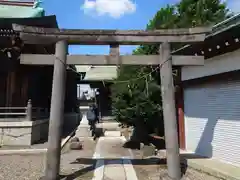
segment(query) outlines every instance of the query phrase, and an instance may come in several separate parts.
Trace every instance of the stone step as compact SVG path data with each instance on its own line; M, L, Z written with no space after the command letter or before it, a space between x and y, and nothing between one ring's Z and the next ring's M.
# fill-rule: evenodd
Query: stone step
M121 132L119 131L105 131L104 134L105 137L120 137L121 136Z
M79 127L76 132L76 135L74 136L79 137L91 137L91 134L90 127L88 126L84 127Z
M114 131L122 129L119 127L119 123L111 122L105 122L107 123L104 122L102 123L100 123L96 124L96 128L100 128L104 130L104 131L107 130Z

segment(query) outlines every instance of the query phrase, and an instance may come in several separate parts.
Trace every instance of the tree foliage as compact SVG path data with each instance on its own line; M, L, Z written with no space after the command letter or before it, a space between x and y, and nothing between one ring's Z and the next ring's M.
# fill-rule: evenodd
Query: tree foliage
M163 119L162 110L160 84L160 73L156 66L128 66L124 65L119 68L118 76L112 87L113 112L119 122L132 126L134 126L139 122L144 123L150 132L155 130L158 126L163 126L162 119ZM157 12L152 20L150 20L146 28L148 30L174 28L186 28L207 25L212 25L222 21L229 17L229 11L226 7L226 4L221 2L220 0L181 0L180 2L174 5L168 5ZM132 52L136 55L143 54L158 54L159 43L154 45L141 45ZM183 44L175 44L172 48L174 49L178 48Z
M213 25L222 21L230 16L229 11L226 7L226 4L224 3L220 0L183 0L175 6L178 13L179 18L178 25L180 27L193 27L207 25Z

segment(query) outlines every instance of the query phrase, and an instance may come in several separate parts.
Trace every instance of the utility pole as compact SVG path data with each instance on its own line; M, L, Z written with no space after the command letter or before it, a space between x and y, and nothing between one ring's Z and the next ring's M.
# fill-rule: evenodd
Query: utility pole
M66 70L67 50L68 46L66 41L60 41L56 43L55 59L54 64L53 82L52 89L51 105L50 116L49 128L48 145L45 175L44 180L55 180L59 179L60 160L61 150L61 143L62 127L64 119L63 120L64 111L64 107L66 79Z
M170 44L166 42L165 42L161 44L159 53L163 64L160 65L161 88L162 102L163 107L164 125L165 133L165 137L167 156L167 163L168 173L169 177L173 179L174 180L180 180L181 178L180 161L179 153L178 134L176 113L175 102L175 94L173 81L172 70L172 66L171 53Z

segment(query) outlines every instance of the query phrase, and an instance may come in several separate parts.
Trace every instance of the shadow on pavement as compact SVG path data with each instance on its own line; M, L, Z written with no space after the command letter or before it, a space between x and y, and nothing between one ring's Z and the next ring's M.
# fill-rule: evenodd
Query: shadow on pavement
M108 158L100 159L83 158L79 158L75 161L70 164L94 164L99 160L104 160L105 164L124 164L141 165L150 165L157 164L162 165L166 164L166 159L154 158L139 159L123 158L114 158L106 159ZM125 160L127 161L122 161ZM97 166L96 168L98 168Z
M115 164L123 164L142 165L161 165L166 167L166 159L155 158L137 159L123 158L125 159L120 158L102 159L81 158L78 158L73 162L70 164L78 164L91 165L87 167L74 172L74 173L67 175L61 176L62 179L67 180L74 180L74 179L84 175L85 174L98 168L104 165ZM103 163L96 163L97 161L101 161L101 160L105 162Z
M66 180L74 180L79 177L91 171L95 170L95 164L94 164L90 166L89 166L74 172L74 173L67 175L61 175L60 178Z
M206 159L204 158L208 159L208 157L201 156L194 153L187 153L183 154L180 154L181 165L181 169L182 175L186 174L187 168L188 170L187 160L190 159Z
M82 158L78 158L73 162L69 163L72 164L78 164L91 165L87 167L74 172L74 173L64 176L63 175L64 180L73 180L78 177L79 177L104 165L115 164L123 164L142 165L149 166L153 165L157 165L162 168L167 168L167 162L166 158L163 158L152 157L143 159L121 158L117 158L103 159ZM187 154L181 155L181 168L182 176L185 175L186 172L188 167L186 162L188 158L189 159L193 159L200 158L199 156L189 153L191 154ZM102 159L103 163L97 163L97 161L101 161Z

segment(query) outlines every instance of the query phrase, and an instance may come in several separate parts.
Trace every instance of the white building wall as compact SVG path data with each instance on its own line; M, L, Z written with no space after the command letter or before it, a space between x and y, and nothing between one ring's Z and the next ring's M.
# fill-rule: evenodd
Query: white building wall
M200 155L209 157L228 163L235 165L240 167L240 97L240 77L239 80L223 81L206 84L200 84L195 86L189 87L184 90L184 111L185 127L186 145L186 149Z

